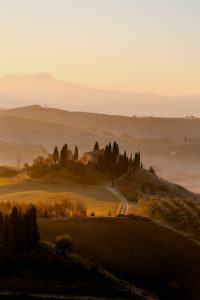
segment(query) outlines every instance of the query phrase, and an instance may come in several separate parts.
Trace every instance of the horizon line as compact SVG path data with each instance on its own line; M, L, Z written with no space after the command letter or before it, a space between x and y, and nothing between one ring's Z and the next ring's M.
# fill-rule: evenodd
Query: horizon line
M47 79L54 80L56 81L74 85L84 88L99 91L104 91L121 93L132 94L140 96L146 96L165 97L173 98L192 97L200 97L200 91L198 95L197 93L191 94L179 94L175 95L171 94L163 94L155 92L149 91L139 91L141 92L136 91L120 90L112 88L107 88L101 87L103 88L92 87L88 85L82 83L76 82L70 80L62 79L50 73L46 72L15 72L11 73L0 73L0 78L12 76L22 76L26 77L37 76L46 77Z

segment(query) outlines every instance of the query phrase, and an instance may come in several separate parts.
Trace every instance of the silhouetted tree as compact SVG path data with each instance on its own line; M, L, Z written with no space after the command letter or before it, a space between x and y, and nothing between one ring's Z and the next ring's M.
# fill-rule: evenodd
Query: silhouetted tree
M40 237L37 224L37 212L35 207L33 205L27 212L29 219L29 228L30 242L29 247L31 248L39 241Z
M79 155L78 148L76 145L73 158L74 160L78 160Z
M62 167L66 166L66 165L68 158L68 147L66 143L62 148L60 154L60 166Z
M97 140L94 146L94 151L99 150L99 145Z
M11 213L2 218L4 219L4 223L3 230L5 238L5 245L7 252L13 254L22 252L33 248L37 243L40 237L37 225L36 216L36 211L35 207L32 207L25 212L27 213L22 214L21 211L14 207Z
M57 147L54 148L53 157L53 162L55 166L59 161L59 152Z

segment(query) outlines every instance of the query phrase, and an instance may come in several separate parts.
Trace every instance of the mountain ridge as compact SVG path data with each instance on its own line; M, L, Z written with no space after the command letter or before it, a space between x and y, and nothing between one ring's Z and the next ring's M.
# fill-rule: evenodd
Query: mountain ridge
M53 106L63 109L105 113L117 115L117 114L130 115L137 115L144 116L148 115L159 116L174 116L196 115L200 116L200 95L166 96L158 95L151 93L139 93L92 88L79 84L62 80L55 79L47 73L26 74L9 74L0 76L0 107L12 107L30 105L33 103L37 103L44 106Z

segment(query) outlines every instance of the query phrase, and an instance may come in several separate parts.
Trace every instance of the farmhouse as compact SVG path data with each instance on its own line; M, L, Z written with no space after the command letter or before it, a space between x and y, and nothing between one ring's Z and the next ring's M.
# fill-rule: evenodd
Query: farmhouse
M98 149L100 150L89 151L91 152L86 152L83 154L83 158L82 158L85 164L86 163L97 163L99 158L99 157L103 155L105 150L103 149Z

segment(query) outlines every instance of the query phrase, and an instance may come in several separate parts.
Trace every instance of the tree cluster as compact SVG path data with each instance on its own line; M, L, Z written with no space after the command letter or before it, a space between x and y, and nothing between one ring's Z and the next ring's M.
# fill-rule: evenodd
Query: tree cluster
M36 211L35 207L30 207L27 211L23 213L18 209L14 206L10 214L2 215L4 214L0 213L0 230L4 241L5 248L7 253L15 254L32 249L38 242L40 237L38 229L36 215Z
M83 202L78 202L80 201L73 202L68 199L64 198L65 199L57 199L54 201L51 199L40 200L38 199L30 203L30 201L20 201L16 200L11 202L9 201L4 201L0 202L0 211L1 211L3 215L8 215L12 214L13 208L17 209L19 215L23 215L23 212L27 212L31 210L33 206L35 207L37 211L37 215L39 218L62 217L83 217L87 216L87 210Z
M65 144L61 149L60 154L57 145L54 149L52 158L54 166L58 165L59 166L62 168L65 167L68 161L71 160L77 161L79 157L79 153L77 145L75 148L74 153L69 149L67 144Z
M116 181L122 176L128 173L131 173L135 171L139 168L142 167L140 156L140 152L136 152L134 157L133 159L132 154L129 158L125 150L123 154L120 153L119 146L115 141L112 146L110 142L105 148L104 154L100 156L98 160L98 164L97 168L111 179L111 180L113 184L116 179Z
M116 181L122 176L126 174L135 172L138 168L142 168L142 165L140 155L140 151L135 153L134 158L132 155L128 156L126 151L122 154L120 153L119 146L116 142L107 144L104 149L100 150L98 141L96 141L91 155L94 155L95 159L87 164L81 164L81 160L77 163L79 156L78 148L76 145L74 152L69 149L67 143L62 147L60 153L57 146L54 149L53 154L48 156L47 158L39 157L33 162L32 166L26 166L28 172L31 177L37 178L51 174L55 171L61 173L67 169L71 177L76 177L76 180L79 173L81 178L81 181L88 183L92 183L91 178L94 177L96 183L97 180L95 178L96 176L98 180L98 175L108 177L112 184ZM86 180L88 176L90 178ZM73 175L76 173L76 176ZM80 181L80 178L77 180Z

